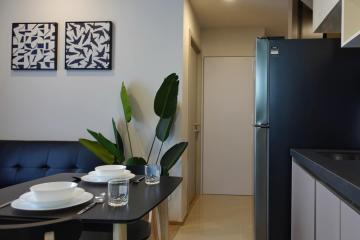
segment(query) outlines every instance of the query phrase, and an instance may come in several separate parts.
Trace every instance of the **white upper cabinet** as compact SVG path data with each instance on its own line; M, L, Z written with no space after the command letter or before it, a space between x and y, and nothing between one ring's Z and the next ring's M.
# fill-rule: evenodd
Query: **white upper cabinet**
M313 9L313 0L301 0L303 3L311 9Z
M342 47L360 47L360 0L313 0L313 31L316 33L341 33L341 37Z
M337 33L341 32L341 0L313 0L313 31L317 33Z
M341 30L342 36L342 47L360 47L360 0L342 0L342 32Z

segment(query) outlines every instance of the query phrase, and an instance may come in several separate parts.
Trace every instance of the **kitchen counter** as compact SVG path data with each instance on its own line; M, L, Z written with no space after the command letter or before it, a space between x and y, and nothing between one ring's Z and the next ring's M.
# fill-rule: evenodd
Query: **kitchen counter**
M291 155L296 163L305 169L317 179L326 185L336 193L344 200L350 204L360 212L360 160L335 160L327 156L323 153L332 153L340 151L327 150L305 149L291 149ZM345 151L348 152L360 153L360 151Z

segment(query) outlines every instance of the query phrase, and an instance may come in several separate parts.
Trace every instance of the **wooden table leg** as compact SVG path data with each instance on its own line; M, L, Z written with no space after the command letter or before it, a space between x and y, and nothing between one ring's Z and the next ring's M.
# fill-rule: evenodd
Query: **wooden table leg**
M113 224L113 240L127 240L127 225L125 224Z
M168 240L169 236L168 227L168 201L166 198L156 209L155 213L156 219L157 231L157 235L159 240Z

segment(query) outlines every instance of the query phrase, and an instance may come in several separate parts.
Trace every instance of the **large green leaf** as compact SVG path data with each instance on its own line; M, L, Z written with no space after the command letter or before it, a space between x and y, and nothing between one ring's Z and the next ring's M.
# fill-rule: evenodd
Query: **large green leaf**
M121 153L114 143L109 140L102 135L101 133L97 133L93 131L88 129L87 131L95 138L100 145L101 145L121 163L125 160L124 157L123 153Z
M120 152L124 155L124 148L122 139L120 134L116 126L116 124L113 118L112 120L113 130L116 142L116 145Z
M174 166L185 150L188 145L188 143L186 142L182 142L177 144L172 147L165 153L161 159L160 164L162 168L162 175L168 175L170 169Z
M98 143L94 141L91 141L87 139L79 139L80 144L81 144L86 148L93 153L106 164L113 164L114 160L114 159L113 155L108 152L103 146Z
M156 132L156 136L159 140L163 142L166 141L169 136L171 128L173 124L175 117L175 115L171 116L173 117L167 118L160 118L160 119L157 125Z
M130 158L123 163L127 166L141 165L145 165L147 164L145 159L141 157L134 157Z
M179 86L178 75L174 73L165 78L165 79L156 94L154 102L154 110L157 115L161 118L169 118L175 114L177 106L177 102L178 90Z
M169 176L170 175L169 171L165 169L162 167L161 168L161 175L164 176Z
M131 121L132 113L131 107L128 96L126 88L124 82L122 82L121 93L121 98L124 114L126 121L127 122L129 123Z

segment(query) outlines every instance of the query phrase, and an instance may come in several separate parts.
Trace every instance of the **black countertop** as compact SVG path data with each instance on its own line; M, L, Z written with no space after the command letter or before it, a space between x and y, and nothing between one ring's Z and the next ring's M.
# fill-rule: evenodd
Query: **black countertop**
M300 165L316 178L338 194L344 200L360 211L360 160L334 160L320 153L324 153L339 152L335 150L298 149L291 149L291 155L296 163Z

